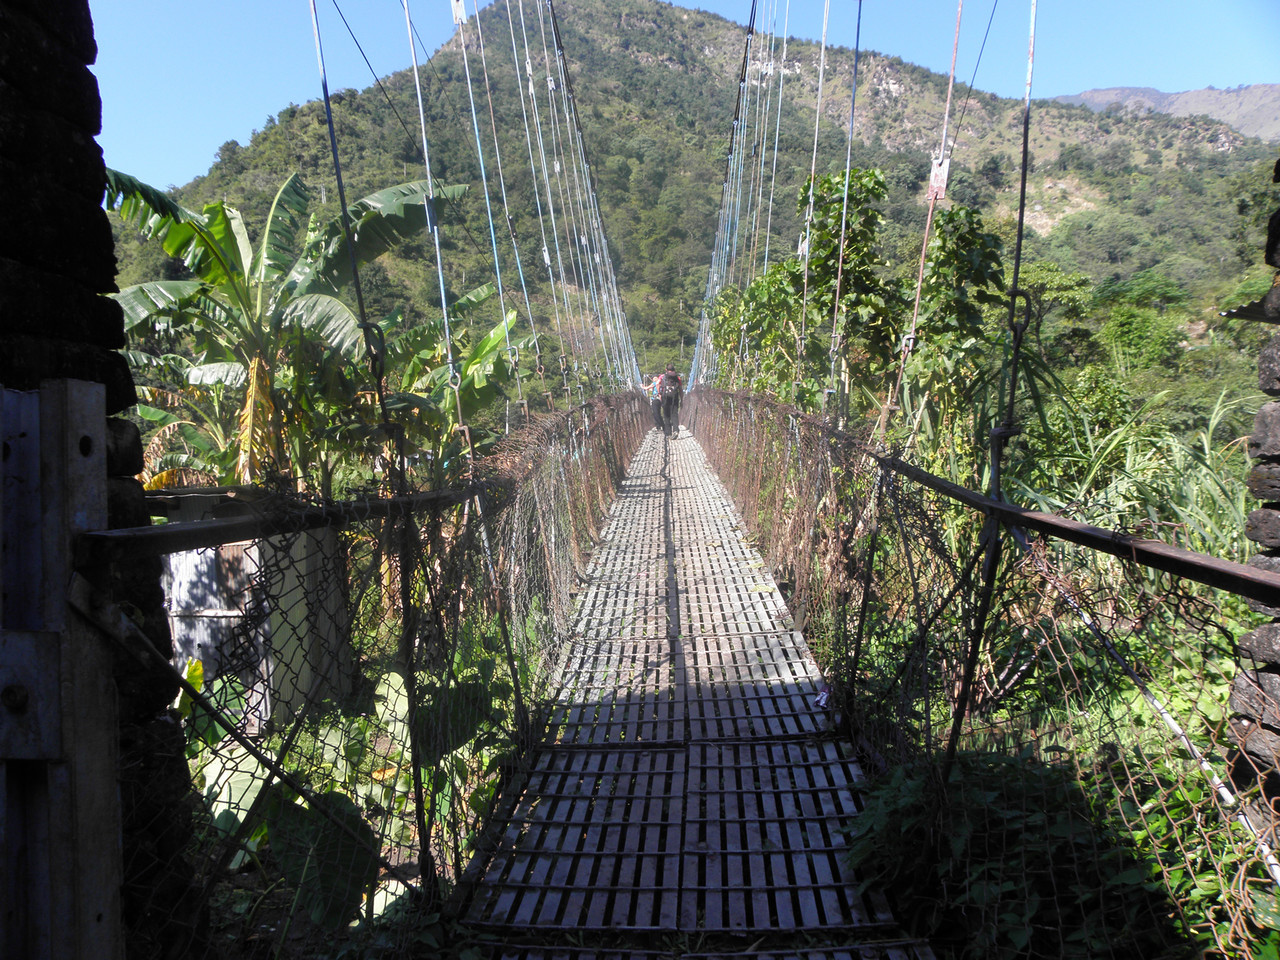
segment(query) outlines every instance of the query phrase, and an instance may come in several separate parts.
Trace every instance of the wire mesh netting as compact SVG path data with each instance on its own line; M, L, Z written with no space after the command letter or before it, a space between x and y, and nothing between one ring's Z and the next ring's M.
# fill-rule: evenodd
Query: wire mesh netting
M166 547L149 548L144 529L126 549L134 554L165 552L165 585L177 670L184 679L171 738L152 753L185 756L194 788L190 795L156 799L188 808L193 839L163 838L134 854L154 862L128 864L126 874L145 884L166 876L192 884L193 896L183 904L187 943L171 944L173 956L255 956L380 955L439 945L441 911L480 842L485 818L535 727L571 612L573 591L616 485L647 427L639 397L602 399L541 421L503 444L467 489L321 503L276 491L170 491L155 501L169 511Z
M899 893L902 919L929 934L943 955L1043 957L1263 955L1277 916L1270 781L1240 740L1272 736L1266 726L1231 718L1231 708L1248 700L1252 716L1277 716L1269 672L1248 659L1249 612L1243 597L1143 566L1117 553L1030 533L958 500L945 483L924 484L919 470L870 450L861 439L760 397L696 390L688 421L756 536L832 686L832 703L876 778L851 845L863 872Z

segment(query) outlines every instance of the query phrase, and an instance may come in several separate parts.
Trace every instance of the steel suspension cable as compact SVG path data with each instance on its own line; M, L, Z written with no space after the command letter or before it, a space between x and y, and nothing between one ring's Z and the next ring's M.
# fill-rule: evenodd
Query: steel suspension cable
M510 209L503 168L496 116L487 66L487 60L479 9L476 5L476 27L486 91L498 178L501 189L502 205L532 337L535 356L535 371L538 375L543 394L551 408L551 393L546 389L545 372L539 334L530 298L513 216ZM529 133L525 110L523 85L519 80L519 61L515 58L514 29L510 16L509 1L507 7L513 45L513 62L516 72L522 112L525 116L525 134L527 146ZM514 365L518 366L519 359L518 349L514 349L508 345L508 354ZM526 418L528 414L528 401L522 401Z
M739 79L739 90L734 127L735 141L731 149L735 158L730 170L731 180L730 233L727 254L729 259L728 272L728 281L732 286L737 284L737 264L742 218L742 189L747 157L746 143L750 112L751 87L748 81L750 62L755 34L756 0L753 0L748 21L743 61Z
M586 150L585 138L567 65L567 60L553 0L546 0L550 17L562 82L566 116L569 121L575 147L575 180L579 182L578 202L582 205L583 224L589 227L590 251L595 266L591 276L598 277L600 285L596 295L601 306L601 323L610 322L609 334L614 343L615 363L618 374L617 385L623 385L622 370L638 383L638 363L630 346L629 332L624 333L626 323L608 255L607 240Z
M972 102L972 96L977 75L993 23L999 0L993 0L991 11L980 47L966 95L956 126L957 131L962 128L969 104ZM953 137L948 157L953 154L958 137Z
M537 84L534 77L523 0L518 0L528 88L538 151L538 163L534 165L536 183L539 172L546 199L546 211L551 223L551 245L555 252L555 265L553 269L548 246L546 225L540 211L539 223L542 239L543 260L552 289L556 325L561 344L560 366L562 387L567 403L571 402L571 386L569 382L570 356L573 370L577 370L579 363L577 340L570 322L569 286L565 269L564 257L561 249L554 194L551 185L542 118L538 107ZM564 322L569 328L567 342L569 350L565 350L566 338L561 325L561 304L564 312ZM551 77L547 66L546 77L550 101ZM544 43L544 65L546 60ZM559 279L557 296L557 274Z
M508 359L514 355L507 318L505 285L503 279L487 173L475 101L468 46L466 26L468 21L464 7L459 2L454 9L454 21L457 26L466 82L473 131L494 265L501 319ZM514 363L518 399L524 401L522 381L518 363ZM498 146L495 131L495 152ZM488 80L486 71L485 79L487 90ZM479 12L477 7L477 26L479 19Z
M1025 214L1026 186L1029 165L1030 109L1034 56L1037 0L1031 0L1026 82L1023 111L1021 184L1008 322L1011 337L1009 390L1004 420L991 431L989 498L1002 501L1001 467L1006 440L1017 434L1014 416L1021 345L1027 322L1016 319L1018 297L1027 301L1028 320L1030 312L1030 299L1017 288ZM971 634L942 772L943 783L946 783L958 744L962 721L969 708L974 678L996 582L1003 542L999 523L990 516L981 533L984 551L983 578Z
M770 192L765 231L765 240L763 270L767 272L770 259L770 252L772 217L775 195L780 134L780 123L783 104L783 89L785 77L788 39L790 0L787 0L784 15L783 38L781 57L782 66L778 73L777 111L775 117L774 144L770 182Z
M394 481L400 494L406 493L406 463L403 430L391 421L385 393L385 343L380 326L368 321L346 199L331 100L327 80L327 73L315 0L309 0L313 31L325 109L327 127L338 195L344 239L347 247L357 308L358 325L363 337L371 375L374 381L382 424L394 441L397 452Z
M901 391L907 363L914 348L932 223L938 200L944 197L949 165L949 154L947 148L948 125L953 91L963 4L963 0L957 0L957 11L947 95L944 110L940 148L933 160L928 195L929 203L918 265L913 310L908 332L904 335L899 352L899 362L894 383L882 409L873 438L877 435L883 437Z
M776 40L776 22L777 0L772 0L768 34L768 60L761 59L761 75L768 78L764 83L764 96L757 98L758 112L758 146L754 147L758 159L753 170L753 180L755 187L749 272L752 277L756 276L760 246L761 213L763 205L763 189L765 178L765 162L768 149L768 119L773 93L772 77L775 71L774 48Z
M563 134L560 128L563 109L557 102L556 92L562 93L563 82L558 51L556 62L558 77L551 74L552 59L548 42L543 2L538 4L538 12L544 52L544 60L547 66L548 99L551 152L562 214L561 225L565 233L565 247L574 282L576 308L580 318L590 316L589 279L586 275L577 238L581 236L573 204L569 198L570 190L566 185L567 176L567 158L563 143ZM590 372L584 361L584 372Z
M851 91L842 200L841 222L837 254L837 268L835 294L833 306L831 342L829 350L830 358L829 386L824 395L823 408L827 407L827 398L836 391L836 368L839 351L839 320L841 313L841 296L845 253L848 201L852 164L852 148L854 133L855 109L860 53L860 30L862 7L862 0L858 0L855 34L854 64Z
M1011 439L1016 433L1014 417L1021 346L1027 323L1016 321L1017 299L1022 293L1018 288L1024 232L1029 158L1031 96L1034 56L1037 0L1030 0L1030 28L1023 112L1019 202L1009 300L1008 325L1011 335L1009 392L1003 422L992 432L990 494L993 499L1002 499L1001 466L1006 440Z
M449 368L449 384L453 391L458 425L464 430L469 450L469 474L474 474L474 450L471 446L470 434L465 424L460 393L461 375L451 329L447 291L443 268L443 261L434 180L431 171L430 155L425 112L413 26L408 0L402 0L409 42L419 117L427 188L426 204L428 229L432 240L436 261L437 280L441 303L442 320L446 349L446 358Z
M815 200L817 159L826 59L826 51L830 5L830 0L825 0L822 37L820 50L818 82L807 206L805 215L803 249L803 276L801 309L797 333L795 367L795 379L797 392L803 378L803 361L807 337L807 311L810 273L810 256L812 224Z
M386 103L392 111L404 132L410 144L416 152L418 148L413 134L410 130L407 123L392 100L388 91L370 61L341 8L336 0L332 0L334 8L370 72Z
M753 0L738 80L738 91L731 127L728 152L726 159L717 229L713 243L712 260L704 296L697 338L689 378L690 385L696 382L712 382L715 377L715 358L710 336L711 315L710 308L719 293L730 281L729 249L731 244L733 188L735 156L741 152L738 142L756 11L756 0Z

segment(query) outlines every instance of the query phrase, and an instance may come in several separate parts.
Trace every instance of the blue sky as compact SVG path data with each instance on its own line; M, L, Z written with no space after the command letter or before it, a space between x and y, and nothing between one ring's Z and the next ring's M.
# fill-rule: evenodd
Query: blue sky
M208 170L221 143L234 139L247 144L252 132L286 105L319 98L321 90L308 0L221 0L215 5L182 0L90 0L99 50L95 71L103 99L102 145L107 164L161 187L183 184ZM1046 97L1114 86L1146 86L1169 92L1257 83L1280 83L1280 1L1269 0L1038 0L1033 97ZM949 69L956 16L956 0L864 0L861 45L944 73ZM1004 96L1021 97L1025 83L1030 0L997 0L990 39L979 66L975 86ZM379 77L410 66L401 0L339 0L339 5ZM330 0L316 0L331 89L367 88L374 80ZM818 41L823 33L823 0L779 0L760 0L758 22L775 19L779 33L786 15L788 34ZM965 0L956 73L965 82L973 74L982 37L993 11L992 0ZM454 32L449 0L410 0L410 12L423 42L432 54ZM855 0L832 0L827 42L854 46ZM705 0L689 4L743 24L748 18L751 0ZM476 0L464 0L471 14Z

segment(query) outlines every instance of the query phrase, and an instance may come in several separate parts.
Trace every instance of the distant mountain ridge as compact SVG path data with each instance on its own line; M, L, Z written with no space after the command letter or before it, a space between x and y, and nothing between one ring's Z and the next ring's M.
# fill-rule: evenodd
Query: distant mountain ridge
M646 370L690 348L716 236L746 28L713 14L656 0L556 0L556 16L619 286ZM1025 254L1101 280L1121 280L1156 267L1196 297L1235 277L1245 237L1236 202L1256 184L1268 183L1275 149L1202 114L1182 118L1143 109L1113 113L1039 99L1032 110ZM755 171L758 193L776 198L760 229L761 260L795 250L803 230L802 188L811 168L819 87L823 92L817 135L820 174L844 168L855 51L792 38L777 64L753 64L747 77L755 125L770 138ZM925 193L947 102L948 77L879 52L861 51L852 163L882 172L886 185L881 236L886 261L913 276L928 208ZM173 192L189 208L225 198L251 223L265 223L278 186L298 171L313 191L317 216L337 216L337 193L323 103L285 105L247 144L226 141L208 173ZM422 100L431 137L432 176L471 190L448 210L443 271L451 295L474 288L477 276L492 276L486 233L485 178L477 161L461 35L456 35L431 58ZM949 133L953 152L947 200L983 211L989 223L1010 237L1020 197L1022 102L962 87ZM418 137L402 120L417 114L414 76L404 69L363 90L336 90L332 103L348 197L362 196L421 172ZM509 223L527 252L543 247L536 181L521 158L530 155L520 97L529 66L509 42L488 44L486 75L492 86L492 123L502 139ZM415 241L386 254L362 281L367 308L380 318L402 308L414 323L431 314L441 290L431 252ZM122 230L117 251L122 286L164 274L163 251ZM557 321L552 294L535 258L528 278L533 311L549 325ZM525 30L502 3L481 10L485 35L498 37ZM782 105L770 101L774 70L786 77Z
M1129 110L1149 110L1174 116L1207 116L1225 123L1241 133L1271 142L1280 142L1280 84L1254 84L1230 89L1211 88L1174 93L1166 93L1148 87L1120 87L1089 90L1077 95L1055 97L1058 102L1074 105L1085 105L1098 112L1118 103Z

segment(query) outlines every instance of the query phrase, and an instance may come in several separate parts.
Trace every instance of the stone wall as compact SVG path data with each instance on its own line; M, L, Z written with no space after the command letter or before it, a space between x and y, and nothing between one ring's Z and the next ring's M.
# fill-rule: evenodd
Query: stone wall
M31 391L50 378L88 380L106 385L110 525L117 527L150 523L142 488L132 476L141 469L142 449L137 427L118 415L137 400L131 374L118 349L125 341L121 310L105 293L114 291L115 260L111 228L102 206L105 181L103 156L94 138L100 130L101 106L96 80L89 68L97 54L88 0L0 0L0 203L9 228L0 232L0 386ZM162 958L199 953L196 914L187 904L193 882L182 855L190 834L190 785L179 726L167 709L177 690L167 675L143 670L134 659L121 652L114 667L119 701L124 864L122 908L129 957ZM106 574L99 587L110 591L115 602L137 613L145 630L162 649L170 643L157 559Z
M1231 737L1243 753L1233 765L1233 778L1241 787L1260 782L1271 813L1280 812L1280 608L1250 600L1250 609L1272 619L1241 637L1238 647L1241 669L1233 684L1230 702L1234 715L1231 722ZM1248 446L1249 456L1255 460L1247 481L1249 492L1263 504L1249 514L1244 533L1260 547L1249 565L1280 574L1280 399L1265 402L1258 412ZM1264 256L1265 262L1278 270L1269 292L1259 304L1251 305L1252 315L1263 322L1280 324L1280 209L1271 216ZM1280 397L1280 336L1273 337L1264 347L1259 358L1259 387L1268 397ZM1272 182L1280 182L1280 164L1278 160Z

